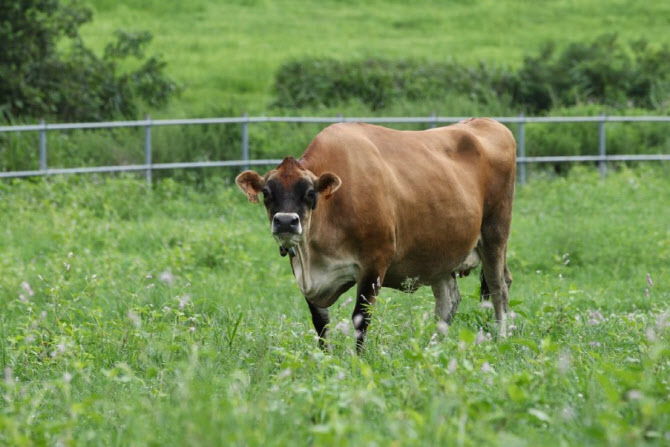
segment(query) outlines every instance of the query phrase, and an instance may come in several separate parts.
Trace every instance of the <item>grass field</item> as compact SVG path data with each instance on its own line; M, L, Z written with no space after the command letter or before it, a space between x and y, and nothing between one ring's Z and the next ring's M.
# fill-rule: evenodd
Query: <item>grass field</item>
M307 56L333 57L348 60L372 56L386 58L414 58L440 61L450 59L474 64L480 62L517 66L525 55L534 54L543 43L552 40L561 44L583 40L589 41L604 33L617 33L624 40L646 39L654 43L670 43L670 35L667 31L667 18L670 14L670 3L664 0L633 1L629 0L552 0L537 2L518 0L431 1L421 0L412 2L374 0L362 2L347 1L245 0L220 2L209 0L176 1L88 0L94 11L94 21L83 29L84 40L98 52L112 39L114 31L120 28L149 30L155 36L150 51L162 53L168 63L167 71L184 87L183 95L165 111L153 112L154 116L185 117L219 114L230 108L255 114L265 113L272 100L272 82L275 71L280 64L292 58Z
M213 180L198 188L164 180L148 191L142 181L129 178L56 178L0 184L0 362L5 374L0 386L0 445L666 445L670 440L670 314L670 192L668 167L644 167L612 173L602 182L594 169L574 169L567 178L550 180L539 177L517 191L508 263L515 280L511 290L514 329L509 340L496 340L491 312L476 299L476 274L459 281L464 300L447 336L437 335L430 290L423 288L413 295L383 290L374 317L365 354L353 355L354 336L346 324L352 311L351 290L332 308L334 352L330 356L318 351L306 306L294 282L287 260L279 257L261 206L251 206L237 190Z

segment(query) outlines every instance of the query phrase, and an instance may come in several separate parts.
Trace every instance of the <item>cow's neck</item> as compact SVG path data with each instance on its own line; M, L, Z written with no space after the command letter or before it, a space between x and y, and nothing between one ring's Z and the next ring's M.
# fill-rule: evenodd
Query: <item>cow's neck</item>
M308 232L300 243L293 247L294 249L294 254L291 258L291 265L299 287L303 293L311 289L310 265L313 260L313 251L310 247L310 238Z
M333 303L342 291L343 285L348 284L355 280L358 273L357 264L347 257L342 257L336 253L326 252L322 246L307 234L304 239L295 248L295 255L291 257L291 263L294 275L301 291L308 300L319 307L327 307Z

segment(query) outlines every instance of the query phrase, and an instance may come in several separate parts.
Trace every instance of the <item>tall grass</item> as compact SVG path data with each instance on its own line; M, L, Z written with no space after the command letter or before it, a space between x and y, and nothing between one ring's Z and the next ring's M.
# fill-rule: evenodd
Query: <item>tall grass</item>
M575 169L566 177L548 181L537 175L529 185L517 189L508 257L514 281L511 291L512 335L508 340L495 340L491 310L479 305L475 274L459 281L464 300L449 333L442 336L432 319L433 298L426 287L411 295L383 289L374 315L366 353L354 356L350 319L352 291L346 293L332 309L333 355L318 351L308 312L285 259L278 256L262 207L249 204L241 193L213 178L191 187L166 178L150 188L133 178L75 177L0 183L0 306L0 365L5 373L0 385L0 443L10 445L51 444L123 445L318 445L459 444L665 445L670 437L668 400L670 250L668 168L659 166L612 172L603 182L593 170Z

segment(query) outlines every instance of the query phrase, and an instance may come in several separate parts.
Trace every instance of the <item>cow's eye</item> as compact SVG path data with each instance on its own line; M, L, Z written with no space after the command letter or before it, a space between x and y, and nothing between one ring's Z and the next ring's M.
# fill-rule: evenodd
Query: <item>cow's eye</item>
M316 193L314 190L310 190L305 194L305 198L304 199L307 205L309 205L313 210L315 207L317 198Z
M265 201L269 201L271 197L271 192L268 187L264 188L263 187L262 193Z

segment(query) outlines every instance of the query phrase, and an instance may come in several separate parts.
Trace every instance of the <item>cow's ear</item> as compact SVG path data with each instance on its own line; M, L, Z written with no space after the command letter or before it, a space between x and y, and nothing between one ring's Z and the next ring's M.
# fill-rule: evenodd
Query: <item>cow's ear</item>
M253 203L259 203L258 195L263 189L265 182L261 176L253 171L249 170L243 172L237 176L235 182L242 191L247 194L248 200Z
M315 183L315 188L318 193L324 195L325 199L329 199L340 187L342 183L341 179L336 175L329 172L325 172L319 177Z

